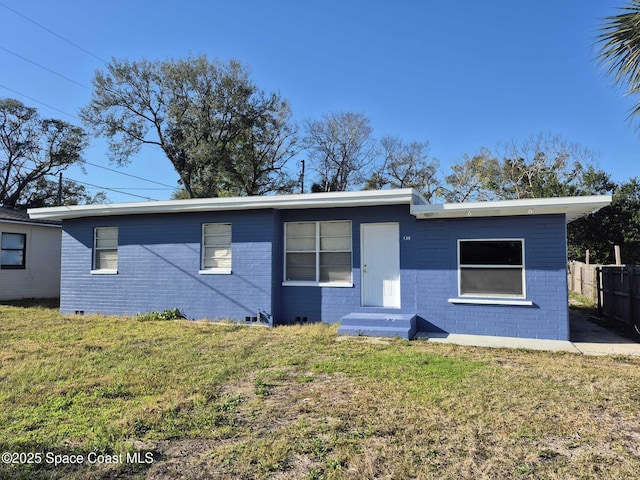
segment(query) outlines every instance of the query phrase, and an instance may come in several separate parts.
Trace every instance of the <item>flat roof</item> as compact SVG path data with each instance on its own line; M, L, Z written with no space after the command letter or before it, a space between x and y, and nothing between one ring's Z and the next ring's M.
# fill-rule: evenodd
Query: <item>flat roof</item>
M547 214L565 214L567 223L589 214L593 213L611 204L612 195L598 195L592 196L558 197L478 202L414 205L411 209L412 214L421 219L434 218L488 217L494 216L536 215Z
M79 205L29 209L29 216L33 219L64 219L99 216L169 213L182 213L220 211L266 209L293 209L374 206L400 204L420 204L426 202L416 190L408 189L358 191L354 192L335 192L300 194L257 196L204 198L177 200L121 203L94 205Z
M86 217L173 213L185 213L219 211L266 209L302 209L376 206L404 204L409 205L411 214L420 219L503 216L545 214L565 214L568 222L598 210L610 204L612 199L611 195L597 196L567 197L462 203L429 204L417 190L409 188L404 189L360 191L238 197L227 197L88 205L65 206L29 209L28 213L31 219L61 220Z

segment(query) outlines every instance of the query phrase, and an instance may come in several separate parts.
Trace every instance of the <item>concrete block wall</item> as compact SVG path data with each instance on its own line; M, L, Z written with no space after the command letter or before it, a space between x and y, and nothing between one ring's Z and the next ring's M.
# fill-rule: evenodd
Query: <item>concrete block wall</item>
M567 340L568 334L565 222L564 215L419 220L411 216L407 205L359 208L309 209L281 211L264 210L214 213L149 215L76 219L64 222L61 309L66 313L75 311L126 314L179 307L189 318L228 318L239 320L256 315L258 309L272 314L277 324L294 323L297 317L306 317L309 322L322 321L333 324L349 313L402 313L418 315L418 330L444 332ZM526 298L532 306L476 305L453 304L449 300L458 296L457 239L523 238L525 242ZM283 286L284 222L345 220L352 220L352 261L353 286L347 287ZM362 223L396 222L400 225L401 309L365 308L361 304L360 237ZM232 222L232 275L199 275L202 223ZM93 229L100 226L119 226L118 275L91 275Z
M101 217L64 221L61 303L61 312L68 313L82 311L86 313L125 314L178 308L190 319L214 318L242 320L247 316L256 316L258 309L270 313L273 307L271 291L272 273L272 240L274 224L271 211L265 211ZM200 274L201 237L202 223L230 222L232 226L232 274ZM118 226L118 273L114 275L91 274L94 227Z
M439 221L425 221L420 231L420 254L415 258L418 272L417 287L417 310L421 320L418 327L424 330L432 329L452 333L489 335L567 340L569 335L568 326L566 263L566 228L564 215L539 215L541 216L503 217L479 219L451 219ZM457 254L457 239L523 238L525 243L525 254L526 300L533 302L531 306L474 305L450 303L449 299L458 297Z
M411 216L407 205L377 207L294 210L282 212L282 222L352 220L352 287L282 286L280 290L281 305L279 318L281 323L293 323L296 317L305 316L311 321L322 321L328 323L338 323L343 316L355 312L384 312L385 309L361 307L361 223L376 223L397 222L400 226L401 296L402 309L386 309L390 312L415 313L415 289L413 285L414 275L411 270L412 255L410 249L405 248L407 242L402 241L403 236L411 235L416 222L415 217ZM278 268L283 269L282 259ZM281 236L285 228L281 227Z
M280 323L291 323L299 316L307 316L310 321L339 322L341 317L354 312L380 312L386 309L361 307L360 255L360 224L370 222L400 222L401 286L402 308L386 310L401 313L414 313L418 315L418 329L425 331L567 340L569 335L568 326L566 264L566 229L564 215L559 215L431 220L418 220L408 214L406 206L350 209L292 211L283 213L283 221L337 220L347 218L352 219L353 265L353 288L283 286L280 291L281 305L279 319ZM526 300L533 302L532 306L479 305L455 304L448 300L458 298L457 239L477 239L522 238L525 243Z

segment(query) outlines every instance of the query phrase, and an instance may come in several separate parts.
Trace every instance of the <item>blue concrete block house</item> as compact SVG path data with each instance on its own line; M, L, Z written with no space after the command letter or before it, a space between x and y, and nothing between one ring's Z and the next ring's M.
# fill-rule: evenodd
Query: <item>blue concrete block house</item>
M189 319L230 319L240 321L266 321L274 325L307 322L341 323L341 334L388 335L411 339L417 331L568 340L566 223L611 203L609 196L538 199L456 204L429 204L413 189L393 190L206 199L56 207L29 210L32 219L62 220L61 312L66 313L132 314L178 307Z

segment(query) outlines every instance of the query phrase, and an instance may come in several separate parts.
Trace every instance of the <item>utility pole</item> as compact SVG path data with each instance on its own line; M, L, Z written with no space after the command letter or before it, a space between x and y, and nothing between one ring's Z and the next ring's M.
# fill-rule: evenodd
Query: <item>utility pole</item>
M58 195L57 202L58 206L62 206L62 174L63 176L62 172L59 173L58 190Z
M304 185L305 167L305 159L301 160L301 173L300 177L301 189L301 193L304 193Z

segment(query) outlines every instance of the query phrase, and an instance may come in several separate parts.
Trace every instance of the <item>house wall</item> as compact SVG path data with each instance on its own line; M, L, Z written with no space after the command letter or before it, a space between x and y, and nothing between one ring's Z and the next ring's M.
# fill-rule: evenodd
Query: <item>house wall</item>
M61 244L61 229L57 227L51 227L36 225L4 222L0 222L0 232L17 233L26 234L26 256L25 269L0 269L0 300L13 300L27 298L51 298L58 297L60 292L60 266Z
M568 326L566 263L566 229L564 215L542 215L538 216L420 220L410 215L406 206L392 206L354 209L312 210L288 211L282 213L282 221L312 221L352 219L353 287L282 286L281 291L281 307L278 319L281 323L292 323L298 317L306 316L309 321L339 322L342 316L356 312L392 312L418 314L418 330L426 331L567 340L569 335ZM530 306L479 305L453 304L449 300L458 297L457 240L477 238L523 238L525 244L526 299L534 303ZM361 307L360 231L361 223L399 222L401 282L401 309Z
M394 222L399 223L400 238L412 230L417 220L409 213L407 205L377 207L293 210L282 211L282 222L352 220L352 243L353 287L284 286L281 287L281 307L278 319L282 323L293 323L297 317L307 317L309 322L322 321L329 323L338 323L343 315L354 312L369 312L386 311L382 309L361 307L361 268L360 259L361 237L361 224L366 223L381 223ZM415 260L407 243L401 241L400 247L401 277L401 312L415 313L415 291L414 286L415 273L411 267ZM279 268L283 271L283 263L281 259Z
M358 208L308 209L280 211L264 210L214 213L147 215L64 220L61 310L66 313L77 311L125 314L178 307L190 318L227 318L242 320L247 316L255 316L258 309L271 313L278 324L294 323L297 317L306 317L308 321L339 322L344 315L356 312L392 312L417 314L419 330L460 333L567 340L568 336L566 261L566 231L564 215L537 215L510 217L418 220L410 214L407 205ZM532 306L466 305L450 303L458 295L457 240L472 238L522 238L525 242L526 296ZM352 220L353 285L349 287L283 286L284 222L346 220ZM361 305L360 237L362 223L398 222L399 228L401 283L401 309L366 308ZM199 275L201 225L208 222L232 222L232 275ZM118 275L91 275L93 227L119 226Z
M433 221L425 220L419 221L413 237L416 272L416 310L420 318L419 329L426 331L432 330L454 333L569 340L568 297L566 274L566 226L564 215L541 215L539 216L505 217ZM530 306L470 305L450 303L449 299L457 297L458 286L457 267L457 240L467 238L523 238L525 243L526 299L534 303Z
M68 313L82 311L86 313L125 314L179 308L189 319L208 319L225 318L243 320L247 316L256 316L258 309L268 312L272 309L271 283L272 279L272 241L274 223L272 210L193 214L150 215L83 218L64 221L61 299L61 312ZM232 222L232 274L199 274L202 223ZM93 236L94 227L115 226L119 227L118 252L118 275L91 275Z

